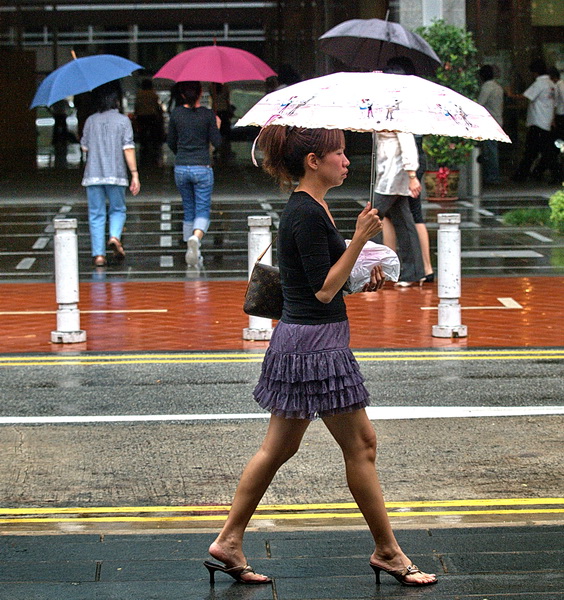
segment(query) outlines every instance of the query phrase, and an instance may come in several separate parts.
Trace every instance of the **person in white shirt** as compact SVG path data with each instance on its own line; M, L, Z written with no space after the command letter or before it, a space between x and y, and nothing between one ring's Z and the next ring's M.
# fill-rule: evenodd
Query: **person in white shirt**
M494 68L490 65L483 65L478 73L483 83L479 91L478 103L485 107L495 119L501 127L503 123L504 90L500 84L494 80ZM480 160L483 171L483 182L486 184L497 184L501 182L500 177L498 143L494 140L486 140L481 143L481 155Z
M398 245L398 254L401 264L400 281L395 285L405 287L424 281L425 275L420 244L413 216L409 206L409 196L418 197L421 192L421 185L416 175L419 166L417 146L413 135L409 133L377 132L376 181L372 208L377 208L380 218L389 217L395 229ZM377 243L382 243L382 233L372 239Z
M554 119L555 103L555 87L548 74L545 63L541 58L531 62L529 69L537 77L532 85L527 88L523 94L529 101L526 124L528 128L525 143L524 153L520 164L514 176L515 181L524 181L531 175L537 180L541 179L544 172L548 167L554 174L556 166L550 152L552 143L551 128ZM532 172L533 165L538 157L539 159Z
M431 260L429 236L423 213L420 195L415 186L419 185L426 168L426 157L422 147L423 135L414 136L417 149L417 157L419 166L415 173L416 177L410 179L410 187L407 191L407 199L414 223L417 235L419 239L424 271L423 283L434 283L434 274ZM405 75L417 75L414 64L409 58L402 56L396 56L388 60L384 69L385 73ZM397 250L397 240L395 227L392 218L383 218L383 243L395 251ZM389 211L394 213L394 221L401 219L400 228L405 220L401 215L401 210L399 218L396 211ZM402 280L401 287L414 284Z

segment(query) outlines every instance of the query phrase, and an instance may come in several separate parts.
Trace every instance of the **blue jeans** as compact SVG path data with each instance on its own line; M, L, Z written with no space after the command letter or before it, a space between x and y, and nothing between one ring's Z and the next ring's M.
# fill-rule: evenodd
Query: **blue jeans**
M183 225L183 238L185 242L193 234L194 230L198 229L206 233L210 225L211 197L214 181L214 176L212 168L208 166L196 166L176 165L174 169L175 182L182 198L184 214Z
M92 256L105 256L106 252L106 247L105 234L107 214L106 213L106 198L109 203L109 237L114 237L121 240L122 233L126 218L125 191L127 187L118 185L109 185L92 185L86 186L86 190L88 202L88 210Z

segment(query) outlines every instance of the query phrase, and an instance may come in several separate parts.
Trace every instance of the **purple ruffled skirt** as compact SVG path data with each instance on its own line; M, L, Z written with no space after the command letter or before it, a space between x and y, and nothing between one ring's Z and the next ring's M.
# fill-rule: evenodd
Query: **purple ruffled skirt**
M364 385L364 379L360 372L358 364L349 347L350 333L348 321L316 325L288 324L280 321L275 328L263 362L261 374L253 395L260 406L274 415L286 418L313 419L361 409L369 405L369 395Z

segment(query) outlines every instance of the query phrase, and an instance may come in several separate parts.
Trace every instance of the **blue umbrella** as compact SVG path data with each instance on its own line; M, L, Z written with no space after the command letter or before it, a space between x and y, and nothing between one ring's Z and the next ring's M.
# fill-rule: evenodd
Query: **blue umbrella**
M130 75L133 71L144 68L142 66L119 56L108 54L101 54L92 56L77 58L58 68L45 78L38 88L29 109L39 106L50 106L56 102L69 96L92 90L105 83Z

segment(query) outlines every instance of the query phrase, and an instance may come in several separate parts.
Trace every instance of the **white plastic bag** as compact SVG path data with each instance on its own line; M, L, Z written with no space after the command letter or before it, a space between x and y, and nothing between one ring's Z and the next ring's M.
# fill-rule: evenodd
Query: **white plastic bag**
M368 241L362 249L349 277L346 287L346 293L354 293L361 292L365 284L370 282L370 276L372 268L377 265L381 265L386 280L396 282L398 281L400 273L400 262L396 253L387 246ZM347 247L351 240L346 240Z

